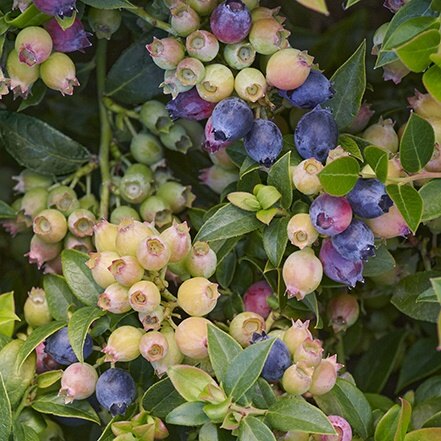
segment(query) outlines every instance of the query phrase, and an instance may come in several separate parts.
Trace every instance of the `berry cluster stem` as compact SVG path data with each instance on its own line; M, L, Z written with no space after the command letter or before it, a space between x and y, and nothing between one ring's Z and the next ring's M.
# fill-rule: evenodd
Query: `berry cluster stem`
M168 24L156 18L149 13L141 7L136 7L138 8L128 9L128 10L157 29L161 29L173 35L177 35L176 31Z

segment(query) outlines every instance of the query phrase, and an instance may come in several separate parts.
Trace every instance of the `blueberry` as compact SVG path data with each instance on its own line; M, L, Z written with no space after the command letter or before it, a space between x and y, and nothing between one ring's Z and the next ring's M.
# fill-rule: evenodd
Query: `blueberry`
M251 129L244 139L244 145L248 155L254 160L262 165L269 167L275 162L282 149L283 143L282 134L276 124L271 121L262 119L256 119L253 123Z
M280 90L279 93L282 97L287 99L293 106L305 109L311 109L333 97L335 91L334 90L330 81L319 71L315 70L311 70L305 82L301 86L296 89L288 91L284 90Z
M172 119L185 118L185 119L198 120L209 118L215 105L201 98L195 88L193 88L188 91L182 92L169 102L166 107Z
M370 257L375 255L374 235L371 229L363 222L357 219L353 219L351 223L345 231L337 235L332 238L332 244L340 255L346 259L355 261L358 260L366 260Z
M321 234L333 236L343 232L350 224L352 219L352 210L348 201L342 197L335 197L324 193L316 198L310 206L310 218L315 229Z
M362 271L363 269L363 264L361 260L352 261L346 259L339 254L334 247L330 239L325 239L322 244L319 256L323 266L323 270L327 277L337 282L353 287L356 285L357 281L363 281Z
M277 337L266 360L261 373L262 377L269 382L276 382L281 379L286 369L292 364L291 355L285 343ZM254 343L268 339L270 337L264 332L261 334L255 333L253 334L252 343Z
M393 204L393 202L386 192L385 186L381 182L376 179L359 179L352 191L346 196L352 207L353 212L358 216L369 219L378 217L388 212Z
M70 17L73 13L75 9L76 5L76 0L34 0L33 3L35 4L36 8L47 15L52 16L59 16L61 17L66 16Z
M244 137L251 129L254 117L252 111L246 102L239 98L234 97L224 99L217 104L214 109L211 117L212 123L212 130L215 141L234 141Z
M218 40L224 43L229 44L239 43L241 41L249 34L252 24L252 20L250 12L244 3L240 0L226 0L218 6L212 13L210 19L211 32L216 36Z
M77 17L70 28L64 29L60 26L55 18L53 18L44 25L53 40L53 49L59 52L71 52L79 50L81 51L86 48L91 46L91 43L88 38L90 34L86 32L82 23Z
M78 362L78 360L70 344L68 334L68 328L64 327L48 338L45 345L45 352L53 358L58 363L62 365L69 365ZM86 337L83 349L83 353L84 359L87 359L91 354L93 350L93 342L91 336L87 334Z
M294 139L296 147L301 157L305 159L313 157L323 163L326 159L329 151L336 147L338 139L338 127L330 111L317 106L311 111L305 114L298 122L294 135Z
M136 396L136 385L131 375L127 371L117 368L111 368L106 371L100 376L96 385L96 397L101 406L108 410L111 414L113 416L125 413L128 407L134 400Z

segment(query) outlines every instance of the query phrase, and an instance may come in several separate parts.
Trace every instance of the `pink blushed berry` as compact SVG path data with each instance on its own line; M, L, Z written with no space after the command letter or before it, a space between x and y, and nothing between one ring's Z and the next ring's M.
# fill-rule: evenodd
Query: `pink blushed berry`
M185 355L191 358L198 360L205 359L208 355L208 336L207 336L209 320L201 317L189 317L179 324L175 332L176 342L180 351Z
M309 321L302 322L300 319L296 321L292 321L292 326L286 330L283 336L283 341L287 346L291 354L294 354L298 347L308 338L312 339L312 335L308 328L309 326Z
M302 362L308 366L314 367L318 366L322 359L322 355L323 351L322 342L317 339L312 339L308 337L300 346L299 345L293 355L293 360L297 363Z
M86 363L74 363L66 368L61 379L61 388L59 392L60 396L64 397L65 404L71 403L75 400L82 400L91 396L95 391L96 384L98 379L98 375L94 367Z
M102 351L106 354L105 361L114 362L118 361L123 362L131 361L137 358L140 354L139 345L141 338L144 334L143 330L129 325L125 325L114 330L109 337L106 345Z
M155 37L152 42L146 46L146 48L156 65L162 69L166 70L175 69L178 64L185 56L185 51L183 45L176 39L172 37L158 39Z
M166 242L170 250L170 262L173 263L177 262L184 258L187 255L191 248L191 237L189 232L189 228L186 222L180 223L173 222L173 225L162 231L160 235L162 239Z
M20 31L17 36L15 43L15 48L18 54L19 61L29 66L32 66L36 64L40 64L46 60L51 53L53 46L53 42L49 33L41 27L35 26L30 26Z
M118 254L112 251L102 251L104 252L92 253L90 255L90 259L85 263L91 271L92 276L97 284L101 287L105 289L111 284L116 282L114 275L109 271L109 267L111 266L112 262L119 258Z
M154 312L158 308L160 304L161 298L160 292L158 288L153 282L149 281L139 281L131 286L129 290L128 295L129 302L131 306L134 310L145 314Z
M162 359L167 355L168 349L168 342L164 335L157 331L152 331L145 334L141 337L139 345L140 352L143 357L150 362L158 361Z
M406 236L410 234L410 230L406 222L397 207L394 204L389 210L389 212L383 215L373 219L366 219L366 223L373 232L375 236L381 238L386 239L390 239L396 237L402 236Z
M30 251L26 255L28 258L30 263L35 263L39 269L43 266L46 262L51 261L57 257L60 253L62 249L62 246L60 242L52 243L47 243L37 235L34 235L31 240L30 247Z
M89 34L86 32L82 23L77 17L73 24L68 29L64 29L57 23L56 19L52 19L45 24L45 28L51 36L53 43L54 51L66 53L73 52L78 50L80 51L92 45L88 38Z
M127 288L115 282L108 286L103 293L99 295L97 306L105 311L107 311L116 314L121 314L127 312L131 310L131 306L129 302L128 292Z
M146 222L143 223L139 221L129 218L125 218L118 224L116 232L115 245L117 252L121 255L127 255L136 256L137 249L140 242L149 236L157 234L156 228Z
M339 416L335 415L329 415L328 418L331 423L336 431L338 435L321 435L319 439L321 441L352 441L352 430L350 424L343 418Z
M356 298L352 295L345 293L341 293L333 297L328 304L327 311L330 323L335 333L346 330L347 328L352 326L357 321L359 314L359 306Z
M244 307L245 311L250 311L258 314L266 319L269 315L271 311L271 307L268 305L267 300L273 293L271 286L264 280L256 282L249 287L243 297Z
M295 395L300 395L306 393L311 385L313 369L305 364L301 362L292 365L285 371L283 375L282 382L283 387L287 393Z
M336 382L338 370L344 366L337 362L337 355L332 356L321 360L319 365L315 368L312 376L312 380L311 384L309 388L309 393L316 396L323 395L330 391L334 386Z
M158 271L167 265L170 259L170 250L166 242L159 236L151 236L141 241L138 246L137 251L137 259L143 268L150 271Z

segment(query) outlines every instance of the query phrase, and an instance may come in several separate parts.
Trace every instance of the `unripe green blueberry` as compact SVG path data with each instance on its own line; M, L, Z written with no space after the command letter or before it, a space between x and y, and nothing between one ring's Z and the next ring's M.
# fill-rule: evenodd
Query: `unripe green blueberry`
M142 219L155 225L160 228L171 223L172 221L172 212L169 205L164 202L161 198L156 195L148 197L141 205L139 209L140 213Z
M64 249L73 249L82 252L86 254L93 251L94 247L92 241L90 237L79 238L70 233L65 236L63 243Z
M105 39L110 40L111 36L119 29L122 19L120 10L116 9L99 9L91 7L88 10L88 21L90 26L98 39Z
M44 29L38 26L30 26L21 30L17 35L15 42L15 49L18 53L19 61L29 66L33 66L36 64L40 64L48 58L52 51L53 43L50 34Z
M212 166L201 170L199 175L199 179L212 190L217 194L221 194L226 187L230 184L239 180L239 174L237 169L233 170L228 170L222 167L217 165Z
M209 278L215 273L217 264L217 258L216 253L212 250L207 242L197 241L192 247L185 259L185 265L188 271L192 277L202 277Z
M373 232L375 236L380 238L387 239L391 239L395 237L404 236L408 235L410 232L409 228L406 222L397 207L394 204L389 210L389 212L382 215L376 218L370 219L366 219L365 222Z
M138 317L145 331L155 330L159 330L163 321L164 317L164 308L161 306L159 306L151 312L139 312Z
M88 210L82 209L76 209L69 215L68 220L68 225L69 231L73 234L78 237L87 237L93 235L93 227L96 221L96 218L93 213Z
M24 305L24 314L25 320L29 326L35 328L47 324L52 321L52 317L49 308L46 298L46 294L44 290L40 288L32 288L28 295Z
M67 224L66 219L62 213L54 209L47 209L40 212L33 220L33 229L34 233L47 243L55 243L61 241L67 233Z
M136 221L140 221L140 217L138 212L133 208L129 206L126 206L122 205L120 206L115 208L112 212L110 218L111 223L114 224L120 224L123 220L128 219L134 220Z
M175 124L183 127L185 130L192 143L192 147L190 148L196 149L200 149L203 145L205 141L204 128L199 121L188 119L180 118Z
M125 325L114 330L108 338L107 345L103 348L102 352L106 354L105 361L110 362L127 362L135 359L140 355L139 346L141 338L144 334L144 331L139 328L127 325Z
M112 274L117 282L124 286L129 287L135 283L141 280L144 275L144 270L139 264L136 258L133 256L127 255L129 256L123 256L117 259L112 261L111 265L109 266L109 270Z
M256 52L265 55L271 55L282 49L289 47L288 39L290 32L285 29L278 21L273 18L264 18L253 23L249 36L249 40Z
M235 44L229 44L225 45L223 53L226 63L231 67L238 70L246 68L252 65L255 59L256 55L256 51L250 42L243 41Z
M321 191L322 187L318 175L324 167L320 162L313 158L310 158L303 161L294 168L292 176L294 185L298 191L304 194L309 195L313 195L317 194Z
M337 357L338 356L334 355L321 360L320 364L315 368L312 376L312 380L309 392L314 396L324 395L332 389L336 383L338 370L344 366L338 363L337 362Z
M21 209L26 216L33 218L47 207L48 195L48 191L44 188L35 188L26 192L21 199Z
M191 237L189 232L189 228L186 222L180 223L174 222L173 225L162 231L160 235L162 239L166 242L170 250L170 262L172 263L177 262L181 260L189 253L191 246Z
M300 87L305 81L309 74L314 58L306 53L293 48L286 48L274 53L268 61L266 68L266 77L268 84L283 90L291 90Z
M159 186L157 190L157 196L163 200L171 209L174 214L177 214L181 212L186 208L190 208L192 205L192 203L195 199L195 195L191 191L191 187L183 185L177 182L173 181L169 181Z
M176 69L176 76L179 81L185 86L193 86L199 83L204 79L205 75L205 68L202 62L196 58L187 57L182 60L178 65Z
M65 404L69 404L76 400L83 400L91 396L95 391L96 384L98 379L98 375L94 367L86 363L77 362L70 365L64 370L61 380L61 388L58 395L63 397Z
M107 220L103 219L94 225L94 238L95 246L98 252L109 251L116 251L116 246L117 226L108 222Z
M213 164L217 165L227 170L236 170L236 166L228 154L226 149L221 149L216 152L212 153L209 153L209 156Z
M190 6L183 3L178 2L170 8L171 18L171 25L176 33L180 36L185 37L189 35L192 32L198 29L200 24L200 20L199 16Z
M292 244L302 249L306 247L310 247L318 238L319 234L312 224L309 214L304 213L300 213L293 216L290 220L287 226L287 230L288 238Z
M205 359L208 355L208 335L207 337L209 320L201 317L189 317L181 322L176 329L175 334L176 342L181 353L188 357L198 360Z
M189 55L203 62L209 62L213 60L217 55L219 51L219 42L215 36L211 33L207 31L203 30L197 30L188 35L186 39L186 49Z
M248 311L240 313L234 317L230 324L229 331L230 335L239 342L241 346L246 347L250 345L252 340L253 334L254 333L262 334L263 331L265 331L265 321L263 317L258 314L253 312Z
M323 268L319 259L315 256L314 251L308 247L298 251L293 252L286 260L283 266L283 278L286 286L288 298L296 297L299 300L303 299L305 295L311 293L317 289L322 279L323 273Z
M332 297L332 298L328 304L327 313L330 323L335 333L343 331L355 324L359 316L359 307L356 297L345 293L341 293Z
M266 92L267 86L266 80L263 74L258 70L254 68L245 68L236 75L235 82L235 90L238 95L243 99L254 103L265 96Z
M213 310L217 303L217 300L220 295L217 284L211 282L207 279L203 277L194 277L183 282L178 289L177 297L178 305L188 314L192 316L202 316L206 315Z
M80 207L80 204L78 200L75 192L72 188L65 186L58 186L49 192L48 197L48 208L55 208L66 216L69 216L72 212Z
M156 65L162 69L167 70L175 69L178 64L185 56L185 49L181 42L175 38L171 37L160 39L154 37L153 42L147 45L146 48Z
M153 100L145 102L142 106L139 114L141 123L149 130L154 134L157 135L160 133L168 133L173 124L165 105L159 101Z
M390 118L385 120L381 119L377 123L370 126L364 131L362 137L373 145L380 147L392 153L396 153L398 151L399 141L398 136L395 131L393 127L394 123Z
M217 5L217 0L188 0L187 2L199 15L204 16L210 15L210 13L214 10Z
M314 367L318 366L322 359L323 348L321 340L308 338L299 346L298 346L296 350L293 355L293 359L295 363L303 362L307 366Z
M313 369L300 362L292 365L284 372L282 379L282 385L286 392L290 394L297 395L301 395L307 392L311 384L312 380Z
M178 151L182 153L187 153L188 149L192 147L192 142L184 127L175 123L170 129L169 132L160 134L160 139L164 146L169 149L174 151Z
M203 81L195 86L201 98L207 101L216 103L230 96L234 90L234 78L233 74L229 68L221 64L216 63L207 66L205 72L205 77Z
M144 334L141 338L139 345L140 352L143 357L150 362L158 361L162 359L167 355L168 349L168 342L164 335L157 331L151 331Z
M272 8L260 7L256 7L251 13L252 17L252 21L255 22L262 19L272 18L276 20L280 23L283 23L286 19L287 18L277 15L280 11L281 7Z
M143 268L150 271L158 271L167 265L170 259L170 250L166 242L158 235L148 237L140 242L137 249L137 253L136 257Z
M124 218L117 227L117 232L115 242L117 252L121 255L125 255L136 256L138 246L141 240L153 235L158 234L155 228L147 223L138 221L131 218Z
M167 340L168 348L167 354L160 360L151 362L157 376L160 377L165 373L166 373L168 368L177 364L179 364L183 361L184 357L179 348L177 344L174 330L169 326L164 326L160 332L165 338Z
M40 174L35 172L28 169L24 169L19 175L11 177L17 182L13 189L16 192L21 193L25 193L33 189L38 188L43 188L47 189L51 186L53 182L51 177Z
M107 287L103 293L99 296L97 305L102 309L109 312L116 314L121 314L127 312L131 310L131 306L129 302L128 293L127 288L115 282Z
M9 54L6 63L6 67L9 80L9 86L15 96L19 96L23 98L27 97L33 84L39 78L40 72L40 65L36 64L32 66L29 66L19 61L17 50L12 50Z
M152 188L151 184L153 180L153 173L149 167L143 164L132 164L126 171L120 182L119 188L121 197L126 201L132 204L136 204L140 203L148 197L151 192Z
M142 280L135 283L130 287L128 294L129 298L129 302L131 306L135 311L143 313L151 313L156 310L159 306L161 301L161 297L160 292L158 288L153 282L149 281Z
M88 210L95 214L97 214L99 207L99 203L96 197L92 194L87 194L85 195L79 199L80 207L80 208Z
M27 255L30 263L35 263L39 269L47 262L51 261L57 257L61 253L62 247L61 242L51 243L47 243L41 238L37 235L34 235L31 240L30 245L30 249Z
M150 166L160 161L164 157L162 145L157 137L151 134L147 133L139 133L133 137L130 146L130 150L133 157L137 162Z
M40 77L48 88L61 92L62 95L72 95L74 91L74 86L78 86L80 85L76 77L76 70L75 65L71 59L66 54L59 52L54 52L45 62L40 65Z
M435 118L441 118L441 103L433 98L430 94L424 94L415 89L415 96L408 98L409 103L411 108L420 116L426 119Z
M103 251L105 252L91 253L90 255L90 259L85 263L91 271L93 277L96 283L101 287L105 289L110 285L116 282L114 275L108 270L113 261L119 258L119 256L116 252L110 251Z
M164 81L160 85L163 89L163 94L171 94L173 99L176 98L179 93L184 92L189 90L194 86L185 86L180 82L176 76L176 69L171 70L166 70L164 74Z

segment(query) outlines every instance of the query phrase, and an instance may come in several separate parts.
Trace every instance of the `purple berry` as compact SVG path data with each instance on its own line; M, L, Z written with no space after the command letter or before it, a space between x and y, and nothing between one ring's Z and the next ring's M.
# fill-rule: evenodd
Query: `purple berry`
M76 0L34 0L35 6L42 12L50 16L61 16L59 17L67 16L71 16L76 8Z
M363 281L362 271L363 269L363 264L361 260L355 261L351 261L346 259L339 254L334 247L330 239L325 239L322 244L319 256L320 260L322 263L325 275L334 281L353 287L356 285L357 281Z
M204 131L205 136L204 149L209 152L212 153L218 152L219 150L224 149L229 146L232 142L226 141L216 140L214 134L211 117L207 120Z
M357 219L353 219L351 223L345 231L337 235L332 237L332 242L334 247L340 255L349 260L357 261L360 260L366 260L370 257L375 255L374 235L371 229L363 222Z
M200 97L195 87L187 91L179 93L176 98L172 99L167 105L166 107L172 119L184 118L194 120L201 120L209 118L211 115L215 106L215 103L208 102Z
M311 109L333 97L335 92L330 81L318 70L311 70L305 82L298 88L290 91L280 90L279 93L282 97L287 99L290 103L296 107L307 109Z
M273 292L271 287L265 280L261 280L251 285L246 292L243 298L244 306L244 310L254 312L260 315L266 319L269 315L271 311L271 307L267 304L267 298L271 296Z
M393 203L390 197L387 195L385 187L381 182L376 179L359 179L352 191L347 196L353 211L358 216L369 219L378 217L388 212Z
M350 204L345 198L332 196L325 193L316 198L310 206L310 215L312 223L316 230L321 234L333 236L343 232L350 225L352 218L352 210Z
M323 163L326 159L330 150L337 146L338 136L338 127L330 111L317 106L311 111L304 115L299 121L295 130L294 139L297 150L302 158L306 159L313 157Z
M129 406L134 400L136 396L136 386L134 381L130 374L126 371L118 368L111 368L104 372L98 379L96 386L96 396L99 403L110 412L112 416L124 414Z
M383 4L383 6L393 13L395 13L406 3L405 0L385 0Z
M283 146L283 139L280 130L274 122L262 119L256 119L253 123L251 129L244 139L244 145L248 155L254 160L262 165L269 167L274 163L281 151Z
M91 43L88 38L88 34L85 30L83 25L79 19L75 19L73 25L65 30L64 31L55 19L52 19L44 25L46 29L52 38L54 50L60 52L66 53L84 49L91 46Z
M231 44L237 43L243 40L250 32L252 21L251 15L245 4L240 0L226 0L217 7L213 12L210 18L210 24L212 33L216 36L218 40L224 43Z

